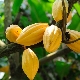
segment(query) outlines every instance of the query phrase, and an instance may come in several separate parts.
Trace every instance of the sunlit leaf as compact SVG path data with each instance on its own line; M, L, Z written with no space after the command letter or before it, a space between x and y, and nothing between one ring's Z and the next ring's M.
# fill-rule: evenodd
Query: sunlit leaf
M42 3L43 9L44 7L45 12L47 12L51 14L52 14L52 6L53 2L47 2L41 1ZM46 9L46 7L47 7L47 8Z
M78 3L76 3L75 2L74 7L79 15L80 17L80 4Z

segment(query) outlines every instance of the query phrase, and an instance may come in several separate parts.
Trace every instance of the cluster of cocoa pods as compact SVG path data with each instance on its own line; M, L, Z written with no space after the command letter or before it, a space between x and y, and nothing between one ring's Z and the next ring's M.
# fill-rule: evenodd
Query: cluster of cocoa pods
M6 38L11 42L13 42L19 44L23 46L29 46L34 45L42 41L43 41L44 47L46 51L50 53L56 51L59 47L62 41L62 32L60 28L55 25L53 25L49 26L48 23L36 23L32 24L26 27L22 30L18 25L9 25L11 26L7 28L6 31ZM22 68L24 72L30 80L33 80L38 70L39 66L39 61L35 53L29 48L27 50L26 48L23 52L22 59ZM52 15L55 21L57 22L61 20L62 20L62 13L63 9L62 4L62 0L55 0L54 4L53 2L52 11ZM80 32L73 30L66 29L67 32L69 32L70 37L68 41L73 41L79 38L80 38ZM80 53L80 40L77 41L73 43L67 44L66 44L69 48L78 53ZM67 0L64 0L65 5L66 9L66 13L68 13L68 4ZM70 18L71 20L70 16L68 20L67 18L68 22L67 20L68 23Z

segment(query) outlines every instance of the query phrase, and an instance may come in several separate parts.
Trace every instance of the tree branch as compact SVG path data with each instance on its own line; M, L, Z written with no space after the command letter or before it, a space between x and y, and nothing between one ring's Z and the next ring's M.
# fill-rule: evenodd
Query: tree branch
M23 52L24 48L23 46L15 43L10 43L12 44L9 44L5 47L0 49L0 58L5 56L9 57L9 55L17 52ZM59 56L65 55L66 54L70 52L71 50L69 48L66 48L59 50L53 53L51 53L44 57L40 59L40 65L41 65ZM43 45L41 41L39 44L38 42L38 44L26 47L27 48L31 48L32 49L36 47L43 47Z
M11 43L2 48L1 46L0 51L0 58L5 56L8 57L9 57L10 54L13 54L17 52L23 52L24 48L24 46L14 43ZM43 46L42 42L39 43L31 46L27 46L26 48L30 48L33 49L34 48Z
M39 60L40 61L40 65L46 64L45 63L50 61L57 57L68 54L71 50L71 48L70 50L67 46L66 48L59 50L58 50L55 52L51 53L44 57Z

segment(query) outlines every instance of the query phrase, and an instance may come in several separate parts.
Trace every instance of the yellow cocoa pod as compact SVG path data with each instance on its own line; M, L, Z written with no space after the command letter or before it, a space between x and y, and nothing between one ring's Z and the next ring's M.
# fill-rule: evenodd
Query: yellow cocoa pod
M35 53L29 48L25 50L24 51L22 57L22 68L24 72L30 80L33 80L38 70L39 66L39 61Z
M19 36L16 41L16 43L26 46L30 46L38 43L42 41L44 32L45 30L48 26L48 24L46 23L36 23L31 25L30 25L24 28Z
M22 30L18 25L9 25L11 26L7 28L5 34L6 32L6 38L11 42L15 42Z
M75 52L80 53L80 40L77 41L69 44L66 44L69 48ZM80 32L73 30L71 30L67 29L67 33L68 31L70 35L70 37L69 41L73 41L79 38L80 38Z
M47 52L52 52L56 51L59 47L62 40L62 33L60 29L61 28L56 27L58 26L52 25L48 27L47 27L45 31L43 36L43 40L44 48L45 48Z
M58 22L60 20L62 20L62 15L63 9L62 4L62 0L55 0L55 1L52 6L52 15L55 21ZM66 13L68 13L68 4L67 0L64 0L65 5L66 9Z

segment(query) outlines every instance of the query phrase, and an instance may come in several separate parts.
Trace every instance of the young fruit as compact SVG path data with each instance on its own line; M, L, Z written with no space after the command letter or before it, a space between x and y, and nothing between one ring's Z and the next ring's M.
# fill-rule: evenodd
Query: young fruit
M55 0L54 4L53 2L52 11L52 15L55 21L57 22L61 20L62 20L62 13L63 11L62 0ZM68 13L68 4L67 0L64 0L65 5L66 9L66 13Z
M80 53L80 40L77 41L69 44L66 44L69 48L75 52ZM80 38L80 32L73 30L69 30L68 28L67 32L69 32L70 36L70 37L69 41L73 41L79 38Z
M20 34L22 30L18 25L9 25L11 26L7 28L5 34L6 32L6 38L11 42L15 42L18 37Z
M45 30L48 26L48 24L46 23L36 23L31 25L30 25L24 28L19 36L16 41L16 43L26 46L30 46L38 43L42 41L44 32Z
M24 72L30 80L33 80L38 70L39 66L39 61L35 53L29 48L25 50L24 51L22 57L22 68Z
M43 40L44 48L45 48L47 52L52 52L56 51L59 47L62 40L62 33L60 29L61 28L56 27L58 26L52 25L48 27L47 27L45 31L43 36Z

